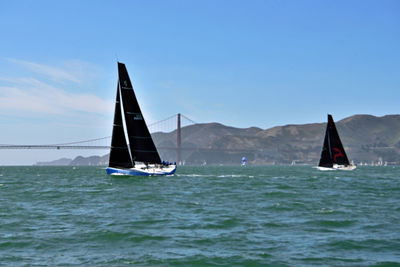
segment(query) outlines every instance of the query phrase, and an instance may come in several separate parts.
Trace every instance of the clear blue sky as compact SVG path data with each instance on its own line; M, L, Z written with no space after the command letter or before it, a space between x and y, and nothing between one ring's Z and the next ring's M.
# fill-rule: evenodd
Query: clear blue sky
M399 114L400 83L400 1L321 1L281 1L277 0L251 1L214 0L184 1L39 1L0 1L0 144L39 144L76 141L110 135L117 78L116 60L126 63L147 122L152 123L179 112L198 122L217 122L237 127L257 126L265 129L278 125L323 122L329 112L338 120L356 114ZM0 164L22 164L77 154L93 154L93 152L33 152L0 150Z

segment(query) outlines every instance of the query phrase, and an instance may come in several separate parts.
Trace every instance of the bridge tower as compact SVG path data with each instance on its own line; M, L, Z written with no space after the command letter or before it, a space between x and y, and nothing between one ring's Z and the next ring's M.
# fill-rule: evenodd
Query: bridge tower
M178 165L181 164L181 115L179 112L177 115L177 163Z

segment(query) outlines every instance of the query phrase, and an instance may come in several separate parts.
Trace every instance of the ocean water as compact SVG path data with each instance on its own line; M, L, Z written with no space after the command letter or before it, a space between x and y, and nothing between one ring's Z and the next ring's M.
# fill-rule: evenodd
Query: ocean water
M361 167L351 172L341 171L321 172L308 166L233 167L215 166L189 167L179 167L176 175L168 177L114 177L106 175L104 169L97 167L0 167L0 266L246 266L400 266L400 167Z

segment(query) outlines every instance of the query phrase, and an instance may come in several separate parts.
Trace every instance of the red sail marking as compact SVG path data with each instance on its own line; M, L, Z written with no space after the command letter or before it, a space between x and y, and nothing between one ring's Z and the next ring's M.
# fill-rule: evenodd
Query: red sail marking
M344 157L344 155L340 149L338 148L332 148L333 151L335 151L334 155L333 160L336 161L336 158L339 157Z

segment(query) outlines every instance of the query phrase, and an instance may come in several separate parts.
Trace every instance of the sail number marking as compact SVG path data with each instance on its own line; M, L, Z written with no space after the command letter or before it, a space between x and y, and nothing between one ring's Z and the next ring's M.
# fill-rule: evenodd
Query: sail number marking
M340 149L338 148L333 148L332 150L336 151L335 152L333 158L334 161L336 161L336 158L339 157L344 157L344 155Z
M125 112L130 115L134 115L133 119L136 120L143 120L143 118L141 114L139 113L129 112Z

